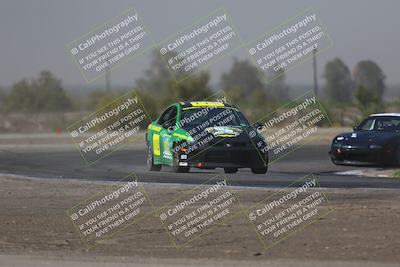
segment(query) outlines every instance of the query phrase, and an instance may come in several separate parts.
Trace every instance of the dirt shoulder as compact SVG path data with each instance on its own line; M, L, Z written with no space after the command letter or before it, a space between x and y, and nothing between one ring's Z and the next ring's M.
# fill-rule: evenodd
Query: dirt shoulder
M337 174L346 175L353 175L363 177L374 177L400 179L400 173L399 168L389 168L385 167L381 168L372 167L368 167L366 168L359 168L354 170L339 172L337 172Z
M102 241L92 249L87 250L83 244L66 211L81 201L105 188L110 183L59 179L31 179L19 177L0 176L0 263L17 262L17 266L33 266L28 263L39 266L42 261L51 262L64 261L63 266L72 266L77 259L84 266L94 266L94 262L110 262L110 266L124 266L133 260L143 266L164 265L183 265L222 266L239 264L251 266L302 266L304 262L312 265L339 266L345 262L349 266L390 266L400 262L400 233L397 229L400 216L400 193L395 190L372 190L322 189L331 205L323 204L323 209L334 208L333 212L308 226L267 250L262 246L254 230L249 226L247 218L240 216L219 225L210 233L179 249L175 248L158 218L151 216L126 228L108 240ZM144 187L157 208L176 196L189 191L193 186L183 185L167 185L145 184ZM234 188L242 205L247 208L266 196L278 191L274 189L258 189Z

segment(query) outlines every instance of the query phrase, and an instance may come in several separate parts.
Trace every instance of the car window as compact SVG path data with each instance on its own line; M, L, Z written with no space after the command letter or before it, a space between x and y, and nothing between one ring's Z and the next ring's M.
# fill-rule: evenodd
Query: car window
M169 117L164 124L165 124L167 128L168 127L175 125L176 121L177 113L177 108L174 106L173 106L170 113L169 112Z
M400 131L400 118L394 117L376 117L374 118L369 118L363 121L359 126L359 130L366 131Z
M170 126L174 125L176 121L177 111L177 110L176 106L172 106L165 111L164 112L160 117L158 121L158 124L162 125L164 128L168 128Z
M380 118L376 120L375 127L374 129L378 131L396 131L400 130L400 118Z
M365 131L369 131L373 129L374 128L375 120L375 119L370 118L365 120L360 124L359 129Z
M162 113L162 114L158 120L158 124L162 125L163 124L164 124L166 120L167 120L172 109L172 107L171 107L167 109Z

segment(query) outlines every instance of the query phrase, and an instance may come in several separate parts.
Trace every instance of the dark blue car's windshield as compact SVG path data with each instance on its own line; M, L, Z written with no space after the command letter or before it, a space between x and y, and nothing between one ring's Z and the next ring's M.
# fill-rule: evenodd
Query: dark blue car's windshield
M362 122L359 126L358 129L362 131L386 131L393 132L400 131L400 118L394 117L370 117Z

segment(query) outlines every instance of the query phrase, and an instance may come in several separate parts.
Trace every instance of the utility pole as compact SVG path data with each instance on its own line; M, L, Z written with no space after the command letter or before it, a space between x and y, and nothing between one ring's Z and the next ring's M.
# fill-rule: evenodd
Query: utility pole
M316 62L317 49L315 49L317 48L313 49L313 72L314 88L314 93L318 98L318 88L317 71L317 60Z

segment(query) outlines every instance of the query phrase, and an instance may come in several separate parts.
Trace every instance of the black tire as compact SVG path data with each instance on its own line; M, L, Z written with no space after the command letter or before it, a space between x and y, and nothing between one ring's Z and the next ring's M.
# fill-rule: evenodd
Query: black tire
M162 167L162 165L158 165L154 164L154 159L152 149L150 145L148 145L147 148L147 158L146 156L147 169L150 171L160 171Z
M340 165L334 157L331 157L331 160L334 165Z
M179 153L177 152L174 152L173 155L174 155L173 158L173 166L174 172L179 173L188 173L190 171L190 167L183 167L178 165L179 159ZM175 149L173 150L175 151Z
M251 168L252 173L255 174L266 174L268 169L267 165L266 167L256 168Z
M399 167L400 165L400 146L398 146L396 150L396 154L395 165Z
M255 174L266 174L268 169L268 162L269 164L268 154L266 154L264 155L265 159L264 158L266 166L264 167L251 168L252 173Z
M237 173L238 172L238 168L230 167L226 167L228 168L224 168L224 172L227 173Z

